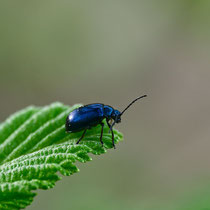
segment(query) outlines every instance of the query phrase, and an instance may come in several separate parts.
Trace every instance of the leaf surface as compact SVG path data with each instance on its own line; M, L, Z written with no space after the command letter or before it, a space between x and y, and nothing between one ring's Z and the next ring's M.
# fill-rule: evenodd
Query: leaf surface
M82 132L74 133L65 133L65 121L68 114L73 110L82 105L76 105L69 107L57 102L45 107L40 107L30 106L12 115L4 122L0 124L0 209L19 209L24 208L32 202L34 197L36 194L33 190L40 189L47 189L52 188L61 177L56 173L59 172L63 175L68 176L79 171L75 164L76 161L84 162L92 160L88 153L99 155L105 153L107 149L112 148L111 134L107 125L104 128L103 140L104 142L104 147L102 147L99 138L100 138L101 126L99 125L87 131L85 136L81 143L77 145L76 142L82 134ZM122 139L122 134L116 130L114 130L116 144Z

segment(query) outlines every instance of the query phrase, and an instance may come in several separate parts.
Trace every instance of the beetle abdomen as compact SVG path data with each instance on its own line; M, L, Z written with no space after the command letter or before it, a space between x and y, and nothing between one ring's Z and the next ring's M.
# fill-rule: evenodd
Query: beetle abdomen
M66 120L66 130L68 131L75 132L79 131L95 126L101 122L104 118L103 111L103 107L83 106L85 107L81 107L71 112L68 116Z

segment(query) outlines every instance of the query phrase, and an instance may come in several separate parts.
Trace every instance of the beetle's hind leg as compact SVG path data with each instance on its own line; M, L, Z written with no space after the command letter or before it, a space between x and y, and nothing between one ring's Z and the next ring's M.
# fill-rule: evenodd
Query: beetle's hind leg
M108 121L108 119L106 119L107 124L111 131L112 135L112 143L115 150L116 148L114 141L114 133L111 126Z
M78 141L77 140L76 144L80 144L79 143L83 138L87 130L88 129L85 129L82 135Z
M103 132L104 124L105 123L101 122L101 130L100 141L102 145L102 148L104 144L102 139L103 135Z

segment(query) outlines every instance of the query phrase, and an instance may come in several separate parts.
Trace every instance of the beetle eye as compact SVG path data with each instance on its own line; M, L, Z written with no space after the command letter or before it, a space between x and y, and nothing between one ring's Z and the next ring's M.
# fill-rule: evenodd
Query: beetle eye
M118 116L115 120L116 123L120 123L121 122L121 118L119 117Z

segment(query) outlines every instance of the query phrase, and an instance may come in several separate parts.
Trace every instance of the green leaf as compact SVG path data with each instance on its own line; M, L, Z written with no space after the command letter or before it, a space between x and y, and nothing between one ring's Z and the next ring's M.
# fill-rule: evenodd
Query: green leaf
M103 140L104 142L104 147L102 147L99 140L101 128L100 125L88 130L84 138L79 145L75 144L83 132L73 133L65 133L65 119L70 112L82 105L76 105L72 107L66 106L60 103L55 103L44 107L38 107L30 106L12 115L4 122L0 124L0 209L19 209L24 208L32 202L34 197L36 194L33 190L40 189L47 189L52 188L61 177L56 173L59 172L63 175L68 176L79 171L75 164L76 161L84 162L92 160L87 153L90 153L98 155L106 152L106 149L112 148L111 134L107 125L104 128ZM114 129L115 139L115 143L118 143L122 138L122 134Z

